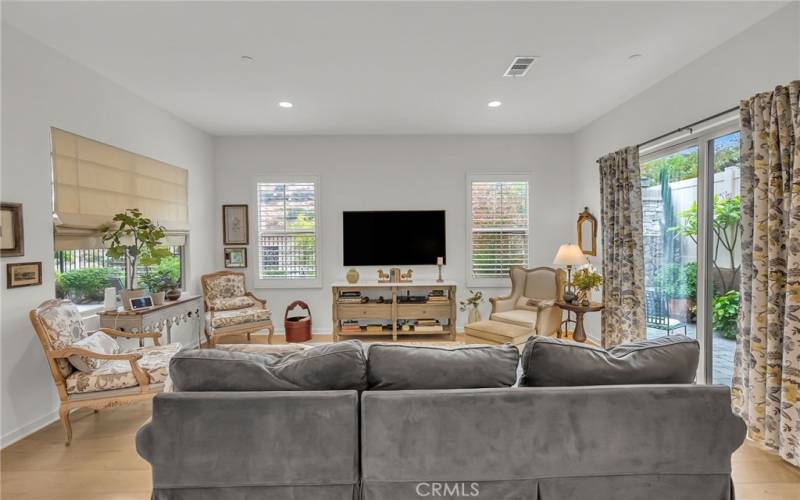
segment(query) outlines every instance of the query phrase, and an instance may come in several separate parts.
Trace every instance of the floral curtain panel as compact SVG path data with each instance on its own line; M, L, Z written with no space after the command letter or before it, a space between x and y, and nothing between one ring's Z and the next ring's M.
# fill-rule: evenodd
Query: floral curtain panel
M601 186L601 217L603 257L602 272L604 277L602 323L602 344L605 349L623 343L645 339L644 280L643 224L640 172L638 147L633 146L610 154L599 159Z
M740 104L741 136L742 257L741 301L732 394L734 410L747 422L749 437L775 450L788 462L800 466L800 315L800 106L800 80L786 86L779 86L773 91L759 94Z

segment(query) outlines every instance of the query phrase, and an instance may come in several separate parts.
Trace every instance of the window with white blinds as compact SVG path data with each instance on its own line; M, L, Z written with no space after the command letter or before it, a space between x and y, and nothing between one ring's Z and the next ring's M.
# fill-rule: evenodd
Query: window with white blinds
M317 284L321 282L318 264L319 245L318 236L318 183L314 178L289 182L259 181L257 185L258 227L258 278L262 286L289 286L306 285L310 282Z
M470 277L474 283L483 280L508 279L510 267L516 265L528 266L529 257L529 181L519 178L495 177L470 178L470 185L471 227L470 236L471 262Z

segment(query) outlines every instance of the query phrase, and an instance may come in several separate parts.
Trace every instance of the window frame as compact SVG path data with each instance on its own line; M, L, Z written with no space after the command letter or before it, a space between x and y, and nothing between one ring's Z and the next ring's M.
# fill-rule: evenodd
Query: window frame
M320 218L321 210L321 181L319 176L315 175L276 174L256 176L253 181L253 202L255 217L255 223L249 231L254 231L251 245L248 245L249 250L254 257L252 275L255 288L262 289L274 288L293 289L322 288L322 226ZM314 183L315 219L315 256L316 278L287 279L262 279L260 275L261 258L260 223L260 204L258 187L259 183L280 183L284 184L299 183Z
M466 190L466 217L467 221L466 242L467 253L466 266L466 283L468 287L508 288L510 276L496 277L474 277L472 265L474 248L472 239L473 229L472 206L472 183L477 182L526 182L528 186L527 198L527 213L528 257L524 267L530 267L533 260L532 236L533 232L533 216L532 199L533 185L531 173L525 172L515 173L471 173L467 175Z

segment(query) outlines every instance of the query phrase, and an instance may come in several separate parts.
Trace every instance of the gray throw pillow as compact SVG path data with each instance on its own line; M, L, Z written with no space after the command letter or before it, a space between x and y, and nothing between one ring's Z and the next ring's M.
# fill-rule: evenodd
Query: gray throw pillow
M515 383L519 354L516 348L510 345L486 346L473 345L454 348L377 344L372 344L368 351L368 375L369 389L378 390L485 388L508 387Z
M683 335L671 335L645 341L620 345L607 351L601 348L547 337L532 337L527 341L522 354L522 375L520 386L576 386L642 384L685 384L694 382L699 359L699 342Z
M195 349L180 352L171 359L169 371L175 391L280 391L303 390L364 390L367 384L366 371L366 360L363 347L359 341L353 340L318 346L297 352L260 354L209 349Z

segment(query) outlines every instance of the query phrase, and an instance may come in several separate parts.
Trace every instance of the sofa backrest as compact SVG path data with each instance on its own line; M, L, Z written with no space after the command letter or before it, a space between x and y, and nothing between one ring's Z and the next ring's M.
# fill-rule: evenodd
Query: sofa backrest
M478 498L613 498L622 500L648 498L729 498L731 453L744 441L745 424L731 412L729 388L721 386L673 385L413 391L368 391L361 395L361 448L363 500L417 498L421 484L479 489ZM615 484L621 489L614 496L608 493Z

